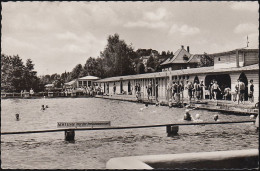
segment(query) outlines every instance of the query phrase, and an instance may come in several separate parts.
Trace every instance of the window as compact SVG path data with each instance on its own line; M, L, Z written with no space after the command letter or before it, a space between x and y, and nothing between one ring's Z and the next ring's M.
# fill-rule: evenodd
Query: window
M218 61L221 61L221 58L219 56Z
M187 79L189 79L189 75L187 75Z
M79 81L79 86L82 86L82 81Z

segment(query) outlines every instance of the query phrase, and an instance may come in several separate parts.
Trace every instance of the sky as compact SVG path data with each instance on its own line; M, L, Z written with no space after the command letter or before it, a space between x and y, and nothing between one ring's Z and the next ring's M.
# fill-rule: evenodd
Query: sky
M78 64L84 65L86 61L89 57L98 57L105 47L107 43L108 36L117 33L128 45L132 44L134 50L141 48L150 48L159 51L177 51L183 44L185 48L189 45L191 54L210 53L215 53L242 48L247 46L247 35L249 40L249 48L258 48L258 40L259 36L258 25L258 12L259 6L257 1L253 2L246 2L1 2L2 6L2 22L1 53L8 55L18 55L25 61L30 58L35 65L35 69L39 75L69 72Z

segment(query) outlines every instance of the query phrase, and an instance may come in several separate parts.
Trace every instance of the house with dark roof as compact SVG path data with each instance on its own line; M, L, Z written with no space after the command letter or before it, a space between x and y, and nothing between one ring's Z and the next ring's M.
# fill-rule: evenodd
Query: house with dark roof
M189 46L187 46L187 50L183 48L185 47L184 46L180 46L182 47L176 51L173 55L174 56L167 59L161 64L160 64L162 68L162 71L166 71L177 70L191 68L196 68L198 65L200 57L199 55L193 55L189 53Z

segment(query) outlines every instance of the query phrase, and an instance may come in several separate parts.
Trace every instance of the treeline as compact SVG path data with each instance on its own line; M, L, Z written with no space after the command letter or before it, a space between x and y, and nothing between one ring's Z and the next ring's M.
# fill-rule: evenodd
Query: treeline
M31 59L27 59L25 65L24 64L21 58L17 55L13 56L9 56L4 54L1 54L1 90L3 90L7 92L18 92L22 90L26 90L29 91L32 87L35 91L39 91L43 89L44 85L40 83L40 79L37 77L37 73L38 72L34 71L34 64L33 64Z

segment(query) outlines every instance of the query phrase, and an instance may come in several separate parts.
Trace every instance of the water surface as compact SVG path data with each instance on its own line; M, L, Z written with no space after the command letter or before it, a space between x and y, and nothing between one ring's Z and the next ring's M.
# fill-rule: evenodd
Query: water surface
M198 126L181 126L179 130L179 135L174 137L167 137L165 127L139 129L90 131L76 131L75 143L69 143L64 140L64 132L20 135L1 135L1 168L7 169L104 169L106 163L110 158L117 157L137 155L169 154L180 153L247 149L258 148L258 135L252 122L243 124L216 125ZM185 109L179 108L174 108L150 106L142 111L139 109L144 107L144 104L92 98L54 98L52 99L5 99L1 101L1 132L52 129L57 129L57 122L98 121L111 121L111 126L125 126L138 125L161 124L167 124L180 121L183 117ZM249 119L248 116L225 115L217 112L213 112L202 110L195 110L190 113L194 116L197 112L201 115L201 119L205 121L213 121L213 115L218 114L221 121L230 120L238 120ZM45 111L40 110L41 104L46 104L50 107ZM15 113L20 113L21 120L16 122L15 117Z

